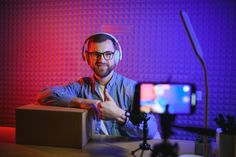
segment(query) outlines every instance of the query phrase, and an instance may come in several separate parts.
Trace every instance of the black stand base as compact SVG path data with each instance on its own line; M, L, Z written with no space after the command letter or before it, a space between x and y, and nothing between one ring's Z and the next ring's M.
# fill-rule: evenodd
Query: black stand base
M130 153L134 156L135 156L135 154L138 150L142 150L140 157L144 156L143 155L143 153L146 149L147 150L153 151L150 146L150 144L146 143L142 143L138 146L140 147Z
M178 157L178 152L179 148L177 143L173 144L172 144L168 142L162 142L162 143L154 145L154 150L151 152L153 152L151 156L152 157Z

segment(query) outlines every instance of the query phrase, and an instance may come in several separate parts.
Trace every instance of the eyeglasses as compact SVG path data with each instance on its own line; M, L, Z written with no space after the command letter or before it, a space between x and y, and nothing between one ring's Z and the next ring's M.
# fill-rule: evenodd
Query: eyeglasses
M99 57L104 56L102 57L106 60L111 60L113 57L115 52L110 51L106 51L102 53L98 52L88 52L87 50L87 52L90 56L91 57L95 59L97 59Z

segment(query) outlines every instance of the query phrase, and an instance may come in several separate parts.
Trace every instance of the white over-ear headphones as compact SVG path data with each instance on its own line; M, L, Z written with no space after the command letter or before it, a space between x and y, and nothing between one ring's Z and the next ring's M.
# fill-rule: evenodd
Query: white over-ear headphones
M115 48L116 49L115 52L114 56L115 60L115 64L117 65L120 60L121 62L122 58L122 50L120 45L117 39L117 38L110 34L108 33L101 32L93 34L86 39L83 45L82 50L82 56L83 60L88 62L86 55L85 49L86 49L88 42L88 41L96 36L103 35L105 35L113 39L114 40L116 45ZM117 48L118 46L118 50Z

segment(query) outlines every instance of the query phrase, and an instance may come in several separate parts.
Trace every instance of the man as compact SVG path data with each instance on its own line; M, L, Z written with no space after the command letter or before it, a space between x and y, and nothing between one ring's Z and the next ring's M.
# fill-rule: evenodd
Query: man
M58 86L47 88L40 93L38 97L38 102L44 105L50 105L63 106L76 107L95 111L98 118L96 125L96 134L101 134L118 136L141 137L143 136L143 124L135 126L125 114L126 111L131 111L133 100L136 82L116 73L114 70L120 60L121 60L122 56L121 48L116 38L110 34L106 33L98 33L88 37L84 44L82 52L83 58L94 72L93 76L89 78L87 77L82 78L77 82L72 83L66 86ZM157 132L157 124L154 115L147 115L151 117L148 123L148 139L153 138Z

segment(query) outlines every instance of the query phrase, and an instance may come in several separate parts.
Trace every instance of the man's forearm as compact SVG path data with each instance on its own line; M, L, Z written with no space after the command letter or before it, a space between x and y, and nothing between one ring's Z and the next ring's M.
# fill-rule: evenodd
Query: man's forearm
M88 106L88 109L91 108L92 105L95 105L99 103L100 101L101 100L89 99L82 98L74 97L71 101L68 106L71 107L86 108L86 110Z

